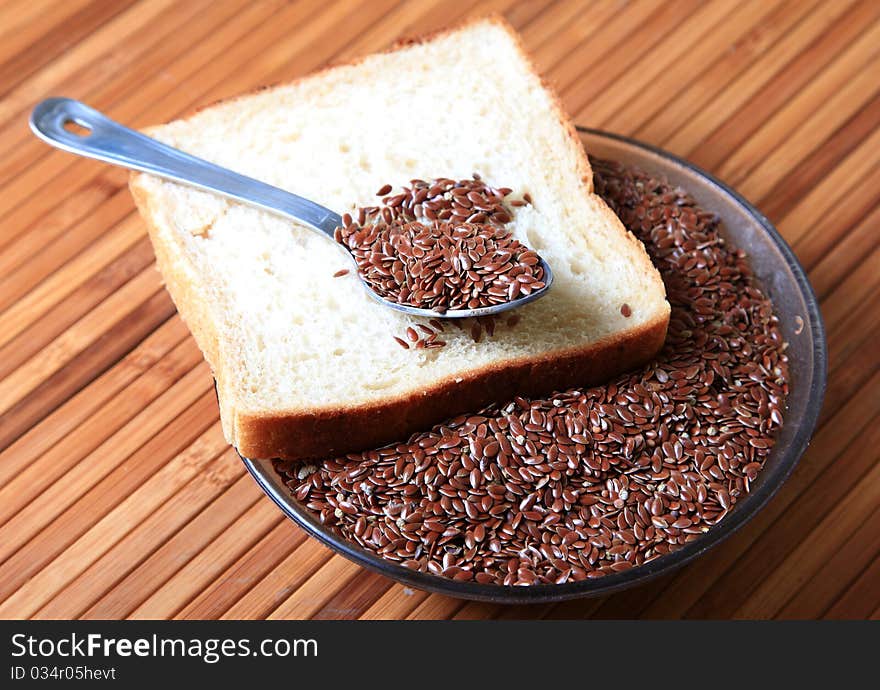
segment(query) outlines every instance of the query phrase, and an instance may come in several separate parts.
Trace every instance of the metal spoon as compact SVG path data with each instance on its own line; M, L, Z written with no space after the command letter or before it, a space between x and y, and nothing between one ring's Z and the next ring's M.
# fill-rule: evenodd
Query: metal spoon
M39 103L31 114L30 125L35 134L48 143L63 150L204 189L300 222L334 240L334 230L343 223L340 215L312 201L193 156L123 126L79 101L67 98L50 98ZM395 310L418 316L437 318L461 318L491 315L521 306L546 294L553 280L552 272L544 260L540 259L545 287L528 295L502 304L472 309L449 310L443 313L396 303L380 296L358 275L367 291L374 299ZM73 123L84 130L81 134L66 128Z

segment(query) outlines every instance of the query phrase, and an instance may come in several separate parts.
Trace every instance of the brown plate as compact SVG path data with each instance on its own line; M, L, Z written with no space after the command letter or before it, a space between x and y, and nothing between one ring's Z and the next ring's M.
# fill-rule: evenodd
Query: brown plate
M803 269L787 244L764 216L736 192L698 168L660 149L621 136L579 127L583 143L591 155L633 165L688 191L704 209L717 213L723 221L722 233L736 246L745 250L760 284L773 301L785 340L789 343L790 389L784 423L777 436L777 443L749 493L734 506L729 515L700 538L671 553L642 566L608 576L563 584L519 587L461 582L426 573L414 572L342 538L323 525L305 507L296 502L269 461L244 459L245 465L261 487L289 517L310 534L340 554L369 569L413 587L455 597L501 603L534 603L602 595L646 582L686 564L735 532L761 509L785 481L805 451L816 425L826 385L826 340L816 298Z

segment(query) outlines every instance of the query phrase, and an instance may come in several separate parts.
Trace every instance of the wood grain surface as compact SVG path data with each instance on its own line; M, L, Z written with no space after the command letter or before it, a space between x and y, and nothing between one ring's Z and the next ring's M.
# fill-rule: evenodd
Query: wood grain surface
M880 299L880 3L875 0L628 0L572 1L226 0L4 0L0 5L0 586L0 618L729 618L880 618L880 349L877 345ZM608 597L551 605L507 607L467 602L411 590L361 569L308 538L263 495L222 437L210 373L162 286L145 232L125 185L127 173L50 149L30 135L26 116L37 101L52 94L76 97L135 127L167 121L220 99L385 47L398 39L493 11L502 13L520 31L542 74L556 87L574 122L636 137L688 158L736 187L770 217L800 257L821 300L830 346L829 386L818 430L799 467L772 502L729 541L670 577Z

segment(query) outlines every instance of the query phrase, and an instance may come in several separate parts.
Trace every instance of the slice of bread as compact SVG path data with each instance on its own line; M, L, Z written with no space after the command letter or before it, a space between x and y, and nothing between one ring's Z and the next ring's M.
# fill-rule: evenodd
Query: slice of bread
M418 321L370 300L355 274L333 277L351 261L333 241L303 226L220 197L143 174L134 174L130 187L148 227L166 286L214 371L226 438L246 457L318 458L376 446L495 401L599 382L650 359L663 344L669 316L664 287L644 249L592 190L592 172L576 133L526 57L513 30L502 20L490 17L280 86L215 105L190 117L148 130L149 134L176 147L319 202L339 212L378 202L374 194L387 182L399 188L413 178L468 178L476 171L492 186L513 188L513 198L528 193L534 203L514 209L513 235L539 252L551 266L556 280L548 295L517 311L518 324L500 319L493 336L478 341L447 322L442 349L404 349L393 339Z

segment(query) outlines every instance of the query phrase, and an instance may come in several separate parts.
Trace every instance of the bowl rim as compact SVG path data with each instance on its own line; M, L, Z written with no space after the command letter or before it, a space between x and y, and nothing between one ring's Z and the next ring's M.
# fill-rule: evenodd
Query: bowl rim
M337 553L369 570L411 587L462 599L514 604L552 602L607 594L647 582L682 567L732 535L764 508L784 483L806 450L816 426L822 406L827 381L827 351L826 336L817 298L803 268L792 250L769 220L753 205L732 188L696 165L660 148L629 137L592 128L576 126L577 133L613 140L649 153L664 162L678 166L703 179L715 193L728 196L751 216L780 252L793 276L805 305L812 339L813 366L810 372L809 404L785 454L777 460L768 477L748 498L741 509L733 511L699 538L674 551L636 568L598 578L560 584L543 584L524 587L458 581L412 570L383 558L332 532L305 508L298 505L289 492L283 491L273 479L274 471L270 461L257 461L240 456L246 468L263 490L290 519L312 536Z

